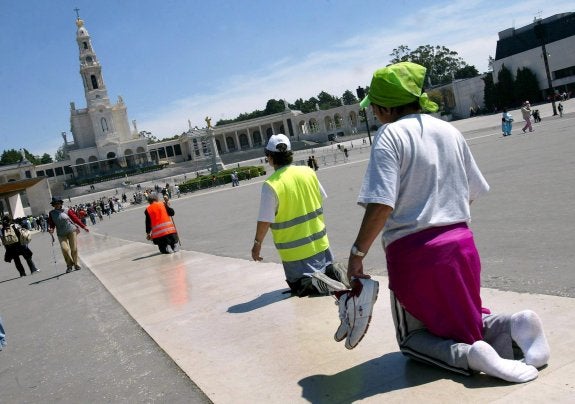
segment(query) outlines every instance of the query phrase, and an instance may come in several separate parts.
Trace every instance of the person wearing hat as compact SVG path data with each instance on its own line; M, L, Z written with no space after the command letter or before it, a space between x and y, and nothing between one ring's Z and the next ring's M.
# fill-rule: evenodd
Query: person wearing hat
M51 205L53 208L48 214L48 232L53 236L54 230L56 232L64 259L67 267L66 273L81 269L78 252L77 241L77 235L82 227L87 233L90 230L85 226L72 209L65 208L63 205L63 199L58 197L52 197Z
M251 256L256 261L262 261L261 248L268 230L271 228L274 243L282 262L287 283L292 293L301 297L313 294L325 294L327 290L317 285L317 281L308 275L317 272L326 273L333 276L333 259L325 226L322 201L327 196L313 169L306 166L294 166L290 140L283 133L271 136L265 148L265 156L275 171L264 183L262 187L259 212L253 246L251 250Z
M422 90L426 73L425 67L409 62L400 62L375 71L367 96L359 104L364 108L370 106L382 125L375 136L368 165L357 203L366 209L348 260L348 277L362 280L370 277L364 271L362 260L381 231L386 257L392 314L400 350L406 356L462 374L481 372L512 382L525 382L538 377L537 367L545 366L549 357L549 349L540 320L533 311L524 311L511 315L490 315L488 310L483 308L480 293L480 259L469 227L471 202L487 192L490 188L480 171L462 134L450 124L424 112L437 112L438 106ZM515 360L512 341L523 351L524 361Z
M528 130L529 128L529 132L533 132L533 130L531 122L531 117L532 113L529 101L525 101L522 106L521 110L522 116L525 121L525 125L522 129L523 133L525 133L527 128Z
M5 252L4 261L9 263L13 260L21 278L27 275L20 259L20 255L25 258L31 274L33 274L40 271L35 265L32 259L33 252L28 245L21 242L20 232L21 228L18 224L14 223L9 216L4 216L2 219L2 224L0 230L0 238L5 248Z
M159 200L161 195L156 192L150 192L147 197L149 205L144 212L145 216L146 238L158 246L159 250L162 254L169 254L179 251L179 240L176 227L172 219L175 213L174 209L169 206L169 200L168 195L163 195L161 203Z

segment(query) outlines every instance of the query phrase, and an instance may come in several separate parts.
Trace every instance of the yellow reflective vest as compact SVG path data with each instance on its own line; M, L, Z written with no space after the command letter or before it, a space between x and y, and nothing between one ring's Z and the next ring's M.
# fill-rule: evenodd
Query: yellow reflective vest
M270 176L266 182L274 191L278 200L278 208L275 217L275 223L271 224L273 239L276 247L283 262L303 260L328 249L329 245L324 220L322 202L318 179L313 170L305 166L296 166L288 165L277 170Z
M154 239L175 233L177 232L172 220L168 214L166 208L163 203L157 202L152 202L146 209L150 218L151 224L151 238Z

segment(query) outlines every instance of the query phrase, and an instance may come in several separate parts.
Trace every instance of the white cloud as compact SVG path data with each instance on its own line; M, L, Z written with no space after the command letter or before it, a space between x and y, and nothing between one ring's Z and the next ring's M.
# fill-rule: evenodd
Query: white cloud
M191 120L193 126L204 126L204 118L209 115L216 121L223 118L231 119L242 113L264 108L268 99L285 99L291 102L298 98L306 99L317 95L321 90L339 96L347 89L354 91L357 86L368 84L373 71L388 63L392 49L403 44L413 49L420 45L443 45L455 51L468 63L474 65L481 72L486 71L489 54L494 57L498 32L511 27L515 21L522 26L529 24L544 4L547 16L560 12L558 5L554 7L542 1L529 0L511 4L496 2L459 0L439 5L434 5L410 14L403 19L386 24L384 15L378 30L351 37L326 49L322 49L297 59L293 58L278 61L250 75L231 77L215 86L211 94L195 94L181 100L175 100L168 109L155 113L149 113L140 118L139 126L151 131L160 139L187 130L187 119Z

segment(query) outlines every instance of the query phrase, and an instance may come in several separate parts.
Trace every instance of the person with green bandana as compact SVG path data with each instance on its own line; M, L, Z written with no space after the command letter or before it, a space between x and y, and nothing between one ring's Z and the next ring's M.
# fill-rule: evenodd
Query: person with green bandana
M264 183L262 187L259 215L251 255L255 261L262 261L261 246L270 227L274 243L282 262L287 283L292 293L301 297L316 294L325 294L330 292L322 281L320 285L311 274L318 272L323 273L337 280L334 274L333 256L330 248L324 220L323 201L327 196L313 169L306 166L292 166L293 158L290 140L283 134L277 134L270 137L265 148L266 158L275 171ZM340 273L341 278L346 273Z
M368 165L357 203L366 209L348 260L348 277L362 283L370 278L364 273L362 261L380 232L386 256L392 315L396 329L396 336L401 352L408 357L458 373L468 375L479 372L515 383L526 382L537 378L539 368L547 363L550 352L539 317L529 309L512 315L494 315L482 306L480 294L480 258L469 226L471 202L488 191L489 187L479 169L463 136L455 127L426 113L438 111L438 107L422 89L426 73L425 67L409 62L400 62L375 71L367 96L359 103L362 108L370 106L382 125L375 136ZM513 341L522 350L523 361L514 356ZM372 312L367 302L375 302L373 296L364 299L363 311ZM348 305L347 318L354 318ZM360 290L359 301L365 292Z

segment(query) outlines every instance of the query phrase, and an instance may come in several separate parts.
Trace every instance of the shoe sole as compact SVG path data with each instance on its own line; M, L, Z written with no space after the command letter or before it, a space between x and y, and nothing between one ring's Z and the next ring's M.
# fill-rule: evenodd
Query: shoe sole
M349 338L347 339L345 344L346 348L350 350L355 348L359 344L366 334L369 328L373 312L373 308L378 297L379 287L379 281L374 281L373 294L371 307L371 311L367 317L367 324L365 329L362 334L353 346L349 342ZM353 329L355 324L350 327L351 332ZM350 333L348 330L348 337Z
M327 287L328 291L332 292L337 291L343 291L348 289L344 284L338 281L331 278L325 274L318 271L311 274L311 277L314 278L320 282L324 283ZM321 292L325 292L322 289Z

